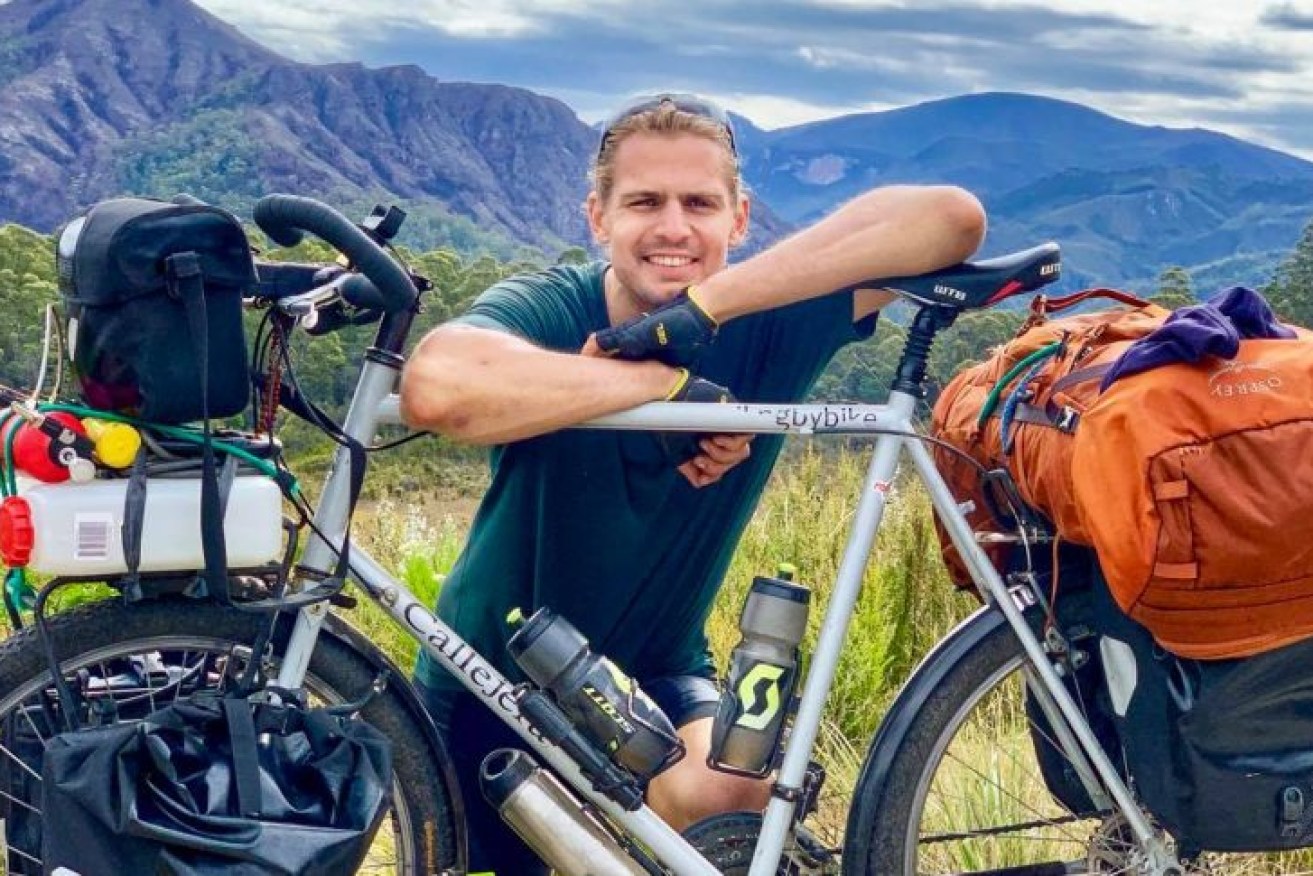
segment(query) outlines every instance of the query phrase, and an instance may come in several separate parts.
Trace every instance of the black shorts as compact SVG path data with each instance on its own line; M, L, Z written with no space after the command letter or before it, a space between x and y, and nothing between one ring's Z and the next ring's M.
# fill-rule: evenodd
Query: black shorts
M720 697L718 685L713 679L694 675L662 676L641 682L640 687L658 706L677 729L697 719L714 716Z
M491 872L503 876L548 876L548 869L505 823L484 797L479 786L478 772L483 759L493 750L504 747L526 749L524 741L479 699L465 691L436 690L415 678L415 685L435 721L454 765L466 814L469 845L469 872L475 874ZM713 716L720 696L715 680L701 676L663 676L639 682L641 689L651 697L677 728L697 719Z

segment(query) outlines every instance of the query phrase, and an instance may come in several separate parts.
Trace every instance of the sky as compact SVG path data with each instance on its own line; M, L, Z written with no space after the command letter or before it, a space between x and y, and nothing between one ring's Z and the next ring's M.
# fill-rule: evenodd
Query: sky
M1016 91L1071 100L1140 124L1209 128L1313 159L1313 0L1051 0L1043 5L1025 0L771 0L765 3L718 0L197 0L200 5L282 55L312 63L359 61L371 67L414 63L441 80L491 82L520 86L561 99L587 121L596 121L627 96L656 89L693 91L712 97L766 129L856 112L883 110L966 93Z

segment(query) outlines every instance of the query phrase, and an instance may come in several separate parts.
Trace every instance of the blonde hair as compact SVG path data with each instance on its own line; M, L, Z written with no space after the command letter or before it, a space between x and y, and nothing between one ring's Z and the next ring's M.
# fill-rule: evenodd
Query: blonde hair
M690 134L706 138L722 145L724 155L725 179L735 202L745 190L741 177L739 163L729 131L724 124L706 116L679 109L673 102L663 101L656 107L626 116L610 126L603 134L604 139L589 175L595 192L604 203L609 199L614 183L614 160L619 144L635 133L650 133L670 137L682 134Z

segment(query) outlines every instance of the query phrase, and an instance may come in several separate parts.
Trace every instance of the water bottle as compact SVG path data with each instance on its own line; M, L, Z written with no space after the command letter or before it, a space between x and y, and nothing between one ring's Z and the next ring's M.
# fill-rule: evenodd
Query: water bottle
M684 755L684 747L666 715L638 686L606 657L592 653L586 639L569 623L544 606L524 622L517 609L508 620L521 626L506 644L512 656L532 682L549 692L579 730L618 764L642 778L652 777Z
M810 598L809 589L792 581L793 568L784 564L775 578L754 578L739 621L742 638L732 651L726 683L714 721L708 764L715 769L745 776L764 777L773 768L780 739L785 729L800 668L799 646L806 628Z

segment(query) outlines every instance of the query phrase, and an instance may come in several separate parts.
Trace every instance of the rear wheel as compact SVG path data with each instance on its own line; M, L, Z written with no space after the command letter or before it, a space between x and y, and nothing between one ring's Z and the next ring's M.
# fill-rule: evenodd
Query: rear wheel
M895 749L869 753L858 786L846 836L844 872L886 876L920 874L1003 873L1019 876L1054 876L1065 873L1136 873L1136 851L1114 819L1080 816L1064 808L1048 793L1035 753L1024 703L1023 656L1020 644L1006 624L998 624L963 654L943 657L953 665L939 670L937 683L907 720L906 730L883 741Z
M79 693L85 709L120 720L134 720L200 689L223 689L249 664L252 644L270 617L192 601L164 599L128 606L117 600L95 603L50 618L47 626L65 678ZM393 667L390 684L370 699L360 715L391 740L393 765L393 806L359 874L430 874L452 872L458 869L457 813L448 779L451 765L428 729L423 711L398 688L403 678ZM35 629L29 626L0 645L0 722L5 746L0 751L0 806L3 810L8 873L39 873L42 823L40 809L40 749L58 729L53 711L58 702ZM365 656L357 646L325 631L319 639L304 683L313 704L338 704L365 700L380 676L381 655Z
M1049 791L1037 757L1033 734L1042 732L1026 711L1023 649L1010 628L985 611L972 618L977 634L960 637L961 649L944 648L928 659L908 685L912 705L899 716L888 717L859 777L845 837L843 873L876 876L933 876L947 874L1005 874L1009 876L1057 876L1063 874L1148 874L1152 871L1121 814L1074 812L1058 802ZM1182 872L1194 876L1291 876L1313 873L1313 849L1279 853L1207 854L1186 864ZM915 686L921 675L934 683Z

